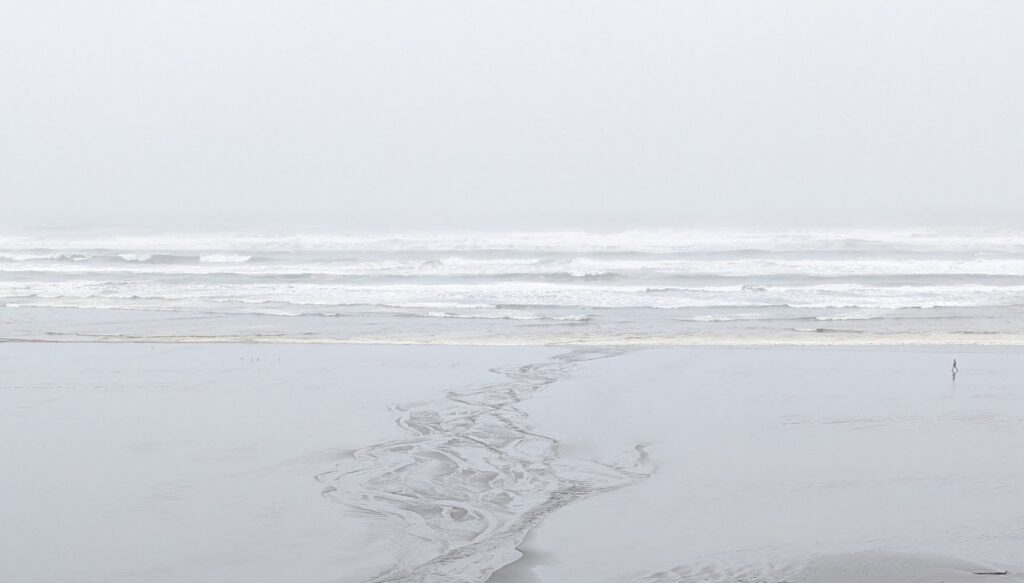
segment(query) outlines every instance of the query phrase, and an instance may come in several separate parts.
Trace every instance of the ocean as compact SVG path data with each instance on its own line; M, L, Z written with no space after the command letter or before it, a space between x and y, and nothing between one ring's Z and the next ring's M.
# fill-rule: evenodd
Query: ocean
M812 230L779 232L668 231L342 234L334 233L241 233L135 234L53 231L0 235L0 337L11 340L346 342L350 343L659 345L664 344L1024 344L1024 231Z

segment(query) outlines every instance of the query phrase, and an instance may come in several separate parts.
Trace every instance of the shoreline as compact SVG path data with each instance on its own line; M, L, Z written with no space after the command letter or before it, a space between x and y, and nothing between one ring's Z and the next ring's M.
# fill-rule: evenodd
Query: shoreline
M395 340L318 338L314 339L294 338L236 336L210 337L182 336L165 336L129 337L110 336L99 338L84 338L80 337L55 339L10 337L0 338L0 344L128 344L210 345L291 345L386 346L424 346L512 348L519 347L542 348L765 348L845 348L897 348L904 347L1011 348L1024 347L1024 338L986 342L962 342L950 340L931 340L916 338L898 342L890 341L849 341L841 340L829 342L817 341L743 341L724 339L720 341L665 339L624 342L618 339L609 339L605 341L566 341L558 342L538 340L534 342L526 341L504 342L499 341L429 340Z

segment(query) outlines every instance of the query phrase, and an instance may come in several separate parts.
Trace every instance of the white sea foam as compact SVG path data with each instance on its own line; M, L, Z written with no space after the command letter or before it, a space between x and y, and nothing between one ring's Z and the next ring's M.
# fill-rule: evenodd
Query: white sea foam
M479 312L458 314L460 313L430 311L423 315L428 317L447 318L480 319L513 320L538 320L545 319L545 316L529 313L519 313L510 311L498 312Z
M900 330L936 334L975 332L1024 333L1024 232L811 231L782 233L638 231L623 233L469 233L366 235L308 234L282 235L0 236L0 301L27 307L175 311L207 315L356 316L375 321L333 320L330 330L353 326L379 340L398 336L440 341L456 330L483 343L489 336L512 334L519 343L561 326L568 342L605 336L624 339L692 334L710 335L721 329L740 336L780 333L786 320L803 319L834 322L845 330L889 334ZM287 325L262 318L258 333L277 334ZM319 327L311 318L301 318L303 325Z
M427 317L496 320L547 320L567 322L586 322L592 317L585 314L553 315L548 315L510 310L501 310L499 311L475 311L460 313L437 311L429 311L422 315Z
M789 306L795 308L870 308L885 309L949 307L1024 306L1024 285L994 286L976 284L917 286L871 286L850 284L795 287L768 287L762 292L749 292L737 286L712 286L701 288L681 288L672 293L649 294L643 287L625 286L538 283L438 284L357 285L298 283L201 284L177 285L140 281L67 280L56 282L0 282L0 297L15 298L121 299L129 302L141 299L188 300L199 306L202 302L279 303L316 306L374 305L389 307L435 309L464 308L491 309L497 306L537 306L676 309L680 308Z
M244 263L251 260L253 256L238 254L210 254L200 256L199 261L202 263Z
M57 252L49 253L15 252L0 253L0 261L20 262L43 261L84 261L90 259L90 256L76 253L61 253Z
M123 253L118 255L119 258L125 261L132 262L144 262L148 261L152 259L152 255L147 253Z
M0 249L13 250L48 249L126 249L162 251L292 251L313 250L336 251L526 251L648 253L708 252L745 250L784 251L891 251L895 250L916 251L1024 252L1024 232L1004 230L971 231L887 230L813 230L778 232L739 231L683 231L662 230L607 233L577 232L516 232L494 233L468 232L370 234L303 233L281 234L208 233L144 235L113 235L97 233L71 233L59 235L0 235Z
M710 277L800 276L825 278L923 276L993 276L1024 277L1024 257L1008 259L859 259L803 260L763 259L698 260L573 258L555 261L490 259L476 260L462 258L431 261L412 260L360 261L345 263L302 260L250 263L252 256L241 254L204 254L195 264L193 256L178 256L176 261L153 263L154 255L146 253L124 253L117 256L125 262L121 265L89 261L83 256L45 256L47 260L58 258L74 261L38 261L19 259L0 263L0 272L17 273L113 274L124 273L182 275L202 275L214 273L230 273L253 276L268 275L387 276L401 277L564 276L580 279L616 275L627 277L657 276ZM751 291L760 286L751 285Z
M716 315L700 315L687 318L674 318L679 321L700 322L729 322L762 319L771 316L753 313L738 313L740 314Z

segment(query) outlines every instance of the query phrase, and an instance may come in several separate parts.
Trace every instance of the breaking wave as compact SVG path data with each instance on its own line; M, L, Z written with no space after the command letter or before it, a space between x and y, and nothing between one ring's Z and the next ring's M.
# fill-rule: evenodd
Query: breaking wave
M668 231L621 233L473 233L362 235L314 234L278 235L219 234L132 236L69 235L61 237L0 236L0 305L58 308L179 311L228 317L237 314L354 316L375 321L335 320L332 327L302 319L316 334L328 328L342 337L361 337L366 329L405 338L434 338L434 332L457 329L475 341L534 339L560 326L566 342L612 337L630 340L721 333L745 338L792 329L781 322L804 318L886 335L907 327L916 333L948 334L963 329L1024 335L1024 232L813 231L781 233L719 233ZM296 333L293 326L262 318L259 333Z

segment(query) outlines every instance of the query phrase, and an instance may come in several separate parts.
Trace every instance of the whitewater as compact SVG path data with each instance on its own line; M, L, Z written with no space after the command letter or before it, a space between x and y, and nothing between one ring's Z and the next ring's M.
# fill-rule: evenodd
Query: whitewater
M10 340L237 341L463 344L1012 344L1024 344L1024 231L820 230L777 232L671 231L504 233L185 233L143 234L54 231L0 234L0 337Z

